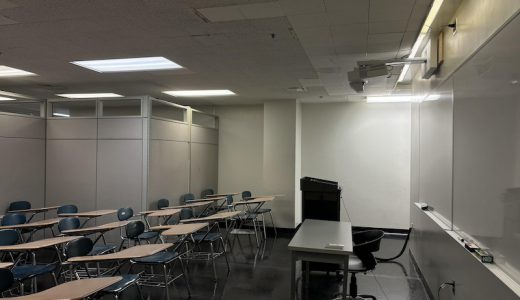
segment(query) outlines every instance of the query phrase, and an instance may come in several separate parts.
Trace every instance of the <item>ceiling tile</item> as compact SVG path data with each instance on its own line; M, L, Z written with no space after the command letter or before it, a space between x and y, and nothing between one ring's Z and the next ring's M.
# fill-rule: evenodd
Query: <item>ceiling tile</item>
M344 11L351 11L356 12L360 14L367 14L369 7L369 1L349 0L324 0L325 6L327 12Z
M329 21L329 24L334 25L338 25L358 23L365 23L369 22L369 17L368 12L360 11L361 12L353 11L331 11L327 12L328 17Z
M387 0L370 0L370 22L394 21L399 20L408 20L413 9L415 0L393 0L389 1Z
M210 21L213 22L221 22L239 20L244 20L245 18L238 6L228 6L224 7L218 7L206 8L198 9L198 11Z
M326 13L313 13L311 14L306 14L292 15L288 16L289 21L294 28L298 28L319 27L324 27L329 25Z
M405 20L399 20L397 21L373 22L369 24L369 30L370 34L392 33L401 33L405 31L407 26L407 21Z
M303 14L314 13L325 12L325 7L322 0L304 0L306 1L298 0L279 0L279 2L284 11L286 15L290 16L291 15Z
M258 3L242 5L239 5L239 8L243 15L248 19L271 18L284 16L284 13L280 6L277 2L269 2L265 3Z

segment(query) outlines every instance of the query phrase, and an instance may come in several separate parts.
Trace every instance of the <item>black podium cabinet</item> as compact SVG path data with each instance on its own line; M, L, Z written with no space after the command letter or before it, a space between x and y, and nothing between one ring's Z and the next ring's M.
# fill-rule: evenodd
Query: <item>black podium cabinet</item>
M300 179L300 188L302 192L302 221L306 219L316 219L323 220L340 221L340 214L341 188L339 187L337 182L320 179L309 177L304 177Z

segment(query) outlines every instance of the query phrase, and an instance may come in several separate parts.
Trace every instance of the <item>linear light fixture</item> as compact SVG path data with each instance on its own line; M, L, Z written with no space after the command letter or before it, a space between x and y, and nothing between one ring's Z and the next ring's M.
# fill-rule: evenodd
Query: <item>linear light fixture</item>
M418 37L414 44L410 53L409 58L415 58L419 49L427 35L431 29L431 26L437 15L444 1L445 0L434 0L434 1L422 27ZM403 82L410 68L410 64L406 64L401 71L400 75L397 82Z
M0 65L0 77L16 77L29 76L33 76L37 74L33 73L19 69L18 69L3 65Z
M57 96L74 99L97 98L108 98L123 97L123 96L118 94L112 93L79 93L75 94L56 94Z
M8 101L15 100L15 99L7 97L0 96L0 101Z
M53 116L62 117L70 117L70 116L69 114L61 113L53 113Z
M366 102L369 103L398 103L409 102L413 102L414 98L413 96L408 96L402 95L404 96L367 96Z
M230 90L224 89L222 90L180 90L164 91L163 93L176 97L201 97L222 96L235 95L235 93Z
M103 73L126 72L147 71L162 70L179 69L183 67L174 62L162 57L141 57L137 58L108 59L100 60L74 61L70 63L98 72Z

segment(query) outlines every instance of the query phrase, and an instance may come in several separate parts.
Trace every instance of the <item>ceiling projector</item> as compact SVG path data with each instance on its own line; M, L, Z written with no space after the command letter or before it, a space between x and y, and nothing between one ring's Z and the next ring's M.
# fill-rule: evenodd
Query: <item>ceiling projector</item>
M422 58L415 58L413 59L400 59L378 60L358 61L357 66L351 71L347 73L349 84L354 91L359 92L363 92L367 81L366 79L371 78L383 76L389 76L390 74L388 66L399 65L410 63L424 63L427 61Z

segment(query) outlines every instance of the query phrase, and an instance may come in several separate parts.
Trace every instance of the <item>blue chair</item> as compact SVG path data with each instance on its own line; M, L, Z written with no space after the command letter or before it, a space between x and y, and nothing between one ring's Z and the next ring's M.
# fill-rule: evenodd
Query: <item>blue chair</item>
M132 240L136 240L150 242L150 240L155 239L156 243L159 238L160 237L158 232L150 231L146 231L146 230L136 238L135 237L131 238L127 235L125 236L121 235L122 241L123 244L125 240L125 239ZM132 208L128 207L126 208L122 208L118 209L117 215L119 221L124 221L128 220L133 217L134 212Z
M25 215L16 213L8 213L2 218L1 223L2 226L7 226L14 225L25 224L26 223L26 219Z
M194 213L192 208L182 208L179 215L179 219L181 220L192 219L194 217Z
M19 233L16 230L12 229L2 229L4 230L0 230L0 246L7 246L17 244L20 239ZM15 260L11 252L2 252L1 255L2 261L4 261L6 255L8 254L13 262Z
M104 294L112 294L115 299L119 299L119 295L127 288L132 285L136 285L140 299L142 299L142 294L140 286L137 284L139 279L139 274L125 274L121 280L115 283L104 289L99 293ZM64 248L64 252L66 259L79 256L85 256L93 251L93 242L88 238L84 237L70 242L66 244ZM73 273L77 279L81 279L77 269L73 269ZM85 263L83 266L87 276L90 277L90 273Z
M265 220L264 214L268 213L270 217L273 227L275 234L276 237L277 235L277 231L272 213L272 209L268 208L261 208L255 211L256 213L261 215L262 217L262 221L264 232L264 237L266 237L265 234L266 230L265 225L264 219ZM242 199L245 201L253 199L250 191L243 191L242 194Z
M245 200L249 200L252 196L252 193L249 191L243 191L242 194L242 200L247 201Z
M57 214L73 213L77 213L78 211L78 207L75 205L62 205L64 206L60 206L57 210Z
M58 228L61 234L62 232L67 230L71 230L80 228L80 222L79 218L75 217L71 217L69 218L65 218L60 220L58 224ZM93 249L92 250L88 255L97 255L104 254L115 251L117 247L116 245L93 245Z
M14 282L14 277L12 273L9 269L0 269L0 294L10 289L12 286Z
M186 204L187 201L191 200L195 200L195 195L191 193L185 193L187 194L183 194L180 199L182 204Z
M27 201L14 201L16 202L12 202L9 204L8 211L12 211L23 210L31 209L31 203Z
M191 292L188 279L186 275L186 269L178 252L174 251L163 251L150 256L131 260L132 265L138 264L139 265L152 266L152 271L154 266L162 266L163 272L163 276L162 274L163 281L158 281L154 280L154 274L144 274L142 278L150 278L148 279L141 279L140 282L141 285L162 287L165 288L166 295L165 299L169 299L169 291L168 286L181 276L181 274L174 276L170 275L172 267L169 271L167 266L177 261L180 263L182 271L182 277L184 278L189 297L191 297ZM127 236L137 237L144 232L144 223L141 221L135 221L127 224L126 229L125 227ZM139 240L135 241L140 244Z
M209 195L213 195L214 194L214 190L209 188L210 189L206 189L201 192L201 198L205 198Z
M57 264L42 264L38 265L27 264L23 265L18 265L14 266L11 270L14 280L20 285L20 289L22 296L24 292L24 283L25 281L42 275L51 274L54 280L55 285L57 285L56 272L57 268ZM19 234L14 230L10 229L0 230L0 240L3 245L14 245L18 243L19 240L14 237Z
M165 207L168 207L169 205L169 201L170 200L162 198L164 199L159 199L157 203L157 209L159 210Z

